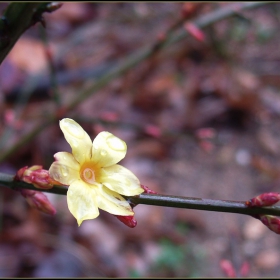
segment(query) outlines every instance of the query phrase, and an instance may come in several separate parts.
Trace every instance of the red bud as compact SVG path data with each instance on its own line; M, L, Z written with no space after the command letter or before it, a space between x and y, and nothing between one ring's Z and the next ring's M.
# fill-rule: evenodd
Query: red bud
M231 261L224 259L220 261L220 266L223 271L227 277L236 277L236 273L234 268L231 262Z
M134 218L134 216L123 216L115 215L118 219L126 225L131 228L134 228L137 224L137 222Z
M272 231L278 234L280 234L280 218L275 216L265 215L259 215L259 218L262 222L265 225Z
M151 194L156 194L158 193L154 191L148 188L148 187L141 184L140 186L142 186L140 187L144 189L144 193Z
M204 42L205 40L205 36L203 32L195 25L191 22L187 22L184 24L184 28L196 39L201 42Z
M30 206L37 209L38 210L47 214L53 215L56 214L56 210L50 202L45 194L44 195L41 191L37 191L25 189L21 189L18 191L22 194L21 195L25 197L27 201Z
M260 207L271 206L278 202L280 199L280 194L278 193L274 193L270 192L272 193L264 193L251 199L248 201L246 201L246 205L250 207Z

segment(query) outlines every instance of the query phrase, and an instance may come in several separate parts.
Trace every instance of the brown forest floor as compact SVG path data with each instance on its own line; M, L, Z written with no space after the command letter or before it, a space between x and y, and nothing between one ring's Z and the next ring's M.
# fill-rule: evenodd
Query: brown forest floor
M121 164L134 172L143 184L163 194L230 200L246 200L264 192L279 192L280 166L280 92L280 40L278 35L280 22L280 4L274 3L238 14L204 29L205 42L189 37L169 47L151 59L141 63L90 97L67 115L80 123L93 139L100 130L108 130L127 142L128 152ZM250 277L279 277L280 237L255 219L235 214L139 205L134 209L138 225L131 230L108 213L102 212L97 219L86 221L79 227L67 208L65 196L47 194L58 211L53 218L30 208L17 192L1 187L0 277L224 277L219 262L224 259L232 261L237 271L243 266L243 275ZM65 3L58 11L45 15L47 40L53 52L59 93L63 102L79 94L80 88L111 68L116 61L153 42L181 17L183 3ZM41 119L54 104L50 89L48 65L42 41L42 30L37 24L23 35L0 67L1 112L0 133L9 125L15 131L9 139L12 143L29 129L32 121ZM0 165L0 171L14 174L18 168L41 163L47 170L53 160L53 153L70 150L57 124L49 127ZM32 94L17 121L13 119L20 89L27 78L38 73L48 82ZM227 3L192 4L197 9L193 17L205 15ZM214 136L208 140L200 136L204 128L210 128Z

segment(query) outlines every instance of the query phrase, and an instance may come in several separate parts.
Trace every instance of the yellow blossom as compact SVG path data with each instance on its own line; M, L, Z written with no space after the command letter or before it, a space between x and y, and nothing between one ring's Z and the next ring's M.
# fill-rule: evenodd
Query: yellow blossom
M65 185L69 185L67 193L67 201L69 210L77 220L79 227L84 220L96 218L99 214L99 208L115 215L126 216L134 215L133 211L130 205L121 195L130 196L138 195L144 191L141 187L138 178L130 171L117 163L124 158L127 150L126 143L112 134L104 131L98 134L92 143L89 136L80 125L71 119L65 118L60 121L60 127L64 135L66 140L70 145L72 149L72 154L67 152L59 152L54 155L55 161L51 166L49 170L50 176L55 180Z

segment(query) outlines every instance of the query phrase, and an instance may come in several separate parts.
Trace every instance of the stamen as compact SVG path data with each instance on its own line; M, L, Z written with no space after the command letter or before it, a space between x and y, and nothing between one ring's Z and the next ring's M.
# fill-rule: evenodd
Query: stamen
M86 182L90 184L94 184L95 182L95 175L94 170L93 170L90 168L86 168L82 170L81 175L82 179Z

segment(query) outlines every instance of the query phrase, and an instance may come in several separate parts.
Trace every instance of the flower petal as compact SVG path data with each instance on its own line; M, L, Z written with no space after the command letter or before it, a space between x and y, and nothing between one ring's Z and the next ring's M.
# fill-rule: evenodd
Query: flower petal
M100 174L98 178L98 182L101 183L113 191L114 191L123 195L130 196L138 195L143 192L145 191L142 187L141 189L140 183L138 179L131 171L120 165L116 164L114 165L109 167L105 167L101 169L99 174Z
M97 199L98 207L103 210L115 215L128 216L134 215L134 213L130 205L122 196L100 184L98 184L98 188L97 193L98 194Z
M126 143L117 137L112 134L104 131L99 133L96 137L93 142L92 149L92 157L91 161L101 167L105 167L110 166L115 164L125 157L125 156L127 149Z
M70 145L72 149L72 152L76 160L81 164L83 164L85 160L90 159L91 155L92 142L89 136L81 126L73 120L68 118L65 118L61 120L59 124L61 129L64 134L66 140Z
M52 178L62 184L69 185L74 181L80 178L79 172L80 166L71 153L65 152L59 152L54 155L55 161L51 166L49 170L49 173Z
M97 188L95 186L91 186L87 184L81 180L75 180L69 187L67 194L67 201L69 210L72 214L77 220L79 227L83 221L89 219L94 219L99 215L99 211L97 205L96 196L96 192Z

